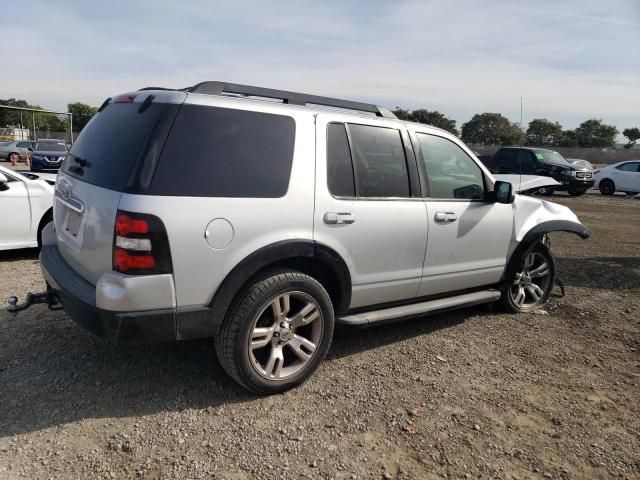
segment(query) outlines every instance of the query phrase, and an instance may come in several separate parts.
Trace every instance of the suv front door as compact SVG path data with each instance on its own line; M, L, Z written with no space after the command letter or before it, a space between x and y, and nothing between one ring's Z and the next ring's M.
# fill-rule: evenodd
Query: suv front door
M319 114L316 121L316 201L314 217L314 240L336 251L346 262L351 274L352 290L351 308L367 305L381 304L415 297L420 284L427 239L427 222L425 205L419 193L417 167L407 134L396 122L390 123L383 120L372 120L356 124L351 116Z
M504 270L513 230L513 210L511 205L497 203L487 200L487 181L485 173L464 149L452 140L435 134L416 132L414 136L419 164L427 179L429 196L425 201L427 209L429 236L427 251L423 269L423 277L418 296L427 296L445 292L453 292L500 282Z

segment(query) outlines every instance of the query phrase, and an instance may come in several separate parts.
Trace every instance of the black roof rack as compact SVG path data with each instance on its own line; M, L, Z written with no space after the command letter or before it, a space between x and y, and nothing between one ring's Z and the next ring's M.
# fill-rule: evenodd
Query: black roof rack
M208 81L199 83L183 90L188 92L214 95L229 94L233 94L278 99L287 104L305 106L309 104L334 107L344 109L354 110L372 113L378 116L388 118L397 118L389 109L372 104L344 100L326 97L253 86L244 85L215 81Z

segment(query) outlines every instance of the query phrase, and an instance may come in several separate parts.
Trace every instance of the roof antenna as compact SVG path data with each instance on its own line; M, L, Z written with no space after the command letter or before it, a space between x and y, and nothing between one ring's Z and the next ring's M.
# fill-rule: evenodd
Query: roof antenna
M518 190L522 190L522 150L518 151L519 177L519 183ZM520 121L519 126L522 131L523 129L523 98L521 95L520 100ZM520 135L520 146L522 149L524 139L524 135Z

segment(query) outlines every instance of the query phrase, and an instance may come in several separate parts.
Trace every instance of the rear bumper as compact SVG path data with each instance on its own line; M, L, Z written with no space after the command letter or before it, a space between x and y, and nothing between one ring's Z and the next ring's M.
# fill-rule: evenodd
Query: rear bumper
M53 288L60 299L65 311L76 323L95 334L112 340L145 342L178 340L213 336L216 330L211 319L210 308L198 308L182 310L174 308L130 312L107 310L96 305L96 288L75 272L65 261L55 244L43 245L40 255L41 269L46 282Z

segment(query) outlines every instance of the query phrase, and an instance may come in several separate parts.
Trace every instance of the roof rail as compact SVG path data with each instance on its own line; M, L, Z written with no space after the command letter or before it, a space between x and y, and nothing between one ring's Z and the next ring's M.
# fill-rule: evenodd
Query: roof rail
M188 92L214 95L231 94L261 97L281 100L286 104L306 106L307 104L326 106L372 113L378 116L388 118L397 118L391 111L383 107L372 104L338 99L320 96L252 86L215 81L208 81L199 83L183 90Z

